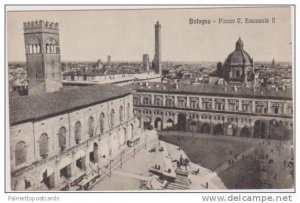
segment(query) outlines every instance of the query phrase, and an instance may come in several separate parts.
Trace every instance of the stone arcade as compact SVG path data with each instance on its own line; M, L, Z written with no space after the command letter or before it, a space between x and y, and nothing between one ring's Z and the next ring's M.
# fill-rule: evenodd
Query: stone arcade
M227 85L227 86L203 84L199 86L194 86L190 84L176 83L178 84L154 83L140 83L133 86L136 91L133 98L134 107L134 111L139 120L139 126L147 125L151 124L157 130L166 129L180 130L206 134L251 137L278 139L288 139L292 138L293 132L293 109L292 94L291 90L274 90L263 88L249 88L242 86L239 87Z

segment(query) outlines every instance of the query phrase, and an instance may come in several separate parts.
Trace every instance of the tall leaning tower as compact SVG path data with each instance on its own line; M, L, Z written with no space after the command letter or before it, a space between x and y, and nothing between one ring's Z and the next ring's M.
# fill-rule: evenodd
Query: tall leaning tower
M47 92L53 92L58 90L62 87L61 78L61 61L60 57L59 36L59 27L58 23L52 23L41 21L37 21L33 22L24 22L24 33L26 56L27 67L28 89L28 95L34 95L39 94Z
M157 22L155 25L155 53L153 61L153 67L155 71L155 73L160 74L162 73L161 66L161 23L160 25L158 21Z

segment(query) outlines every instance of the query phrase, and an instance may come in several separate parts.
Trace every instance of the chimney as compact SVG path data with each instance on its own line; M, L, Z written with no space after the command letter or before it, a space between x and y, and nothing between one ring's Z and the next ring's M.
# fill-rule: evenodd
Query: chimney
M178 89L179 89L179 84L177 82L175 88Z

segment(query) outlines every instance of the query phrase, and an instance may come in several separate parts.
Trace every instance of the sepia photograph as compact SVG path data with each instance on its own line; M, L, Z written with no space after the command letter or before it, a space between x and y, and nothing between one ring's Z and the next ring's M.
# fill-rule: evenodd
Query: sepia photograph
M7 131L5 138L6 191L13 192L187 192L273 191L295 192L294 66L294 6L286 5L252 6L213 6L185 8L133 8L129 7L115 8L100 6L87 8L62 6L16 7L6 6L6 68L6 86L7 98L6 113Z

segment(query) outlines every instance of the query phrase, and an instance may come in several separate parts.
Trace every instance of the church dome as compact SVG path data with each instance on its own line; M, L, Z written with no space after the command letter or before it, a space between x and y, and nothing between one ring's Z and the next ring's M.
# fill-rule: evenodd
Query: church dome
M227 66L238 66L243 65L241 66L248 65L253 65L253 61L249 54L245 51L244 50L243 45L244 47L244 44L240 37L239 39L236 43L236 46L235 51L230 54L229 55L226 60L224 65Z

